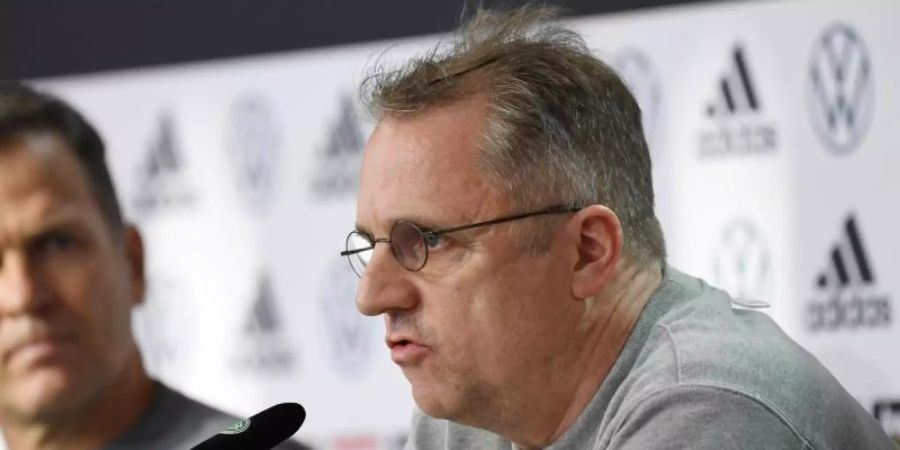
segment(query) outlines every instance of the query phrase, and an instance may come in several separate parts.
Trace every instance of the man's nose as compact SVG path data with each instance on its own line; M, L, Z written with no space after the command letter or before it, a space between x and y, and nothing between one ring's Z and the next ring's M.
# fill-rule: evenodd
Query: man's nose
M39 267L35 267L26 255L22 252L8 251L0 257L0 315L34 314L47 307L49 298L43 282Z
M410 272L401 266L392 253L388 243L377 245L375 249L364 274L360 281L356 299L357 309L363 314L369 316L376 316L392 310L400 310L414 308L418 299L415 286L409 280Z

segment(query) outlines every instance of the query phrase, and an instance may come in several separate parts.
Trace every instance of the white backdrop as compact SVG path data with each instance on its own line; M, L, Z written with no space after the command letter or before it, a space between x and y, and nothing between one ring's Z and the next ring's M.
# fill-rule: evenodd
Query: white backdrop
M366 70L388 47L387 60L400 60L436 42L435 36L204 63L41 80L37 84L73 102L100 130L109 146L110 161L127 214L142 227L147 241L151 287L146 304L136 314L136 328L151 372L198 398L238 414L249 414L279 401L298 401L308 409L308 418L297 437L324 449L393 449L402 443L412 405L407 382L389 360L380 319L363 318L354 309L355 276L337 254L354 222L356 179L363 142L372 126L357 112L355 91ZM900 291L900 214L897 210L900 116L899 2L888 0L849 1L797 0L687 6L577 19L568 23L584 34L595 53L621 71L642 105L654 163L658 206L673 265L703 277L741 297L771 303L770 314L799 342L812 351L891 432L900 436L900 365L895 299Z

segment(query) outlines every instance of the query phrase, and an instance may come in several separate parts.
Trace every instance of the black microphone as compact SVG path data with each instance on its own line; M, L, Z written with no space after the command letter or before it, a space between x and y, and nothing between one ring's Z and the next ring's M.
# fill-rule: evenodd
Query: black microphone
M260 412L248 419L239 421L225 430L195 446L191 450L269 450L294 435L304 421L306 416L304 408L296 403L280 403Z

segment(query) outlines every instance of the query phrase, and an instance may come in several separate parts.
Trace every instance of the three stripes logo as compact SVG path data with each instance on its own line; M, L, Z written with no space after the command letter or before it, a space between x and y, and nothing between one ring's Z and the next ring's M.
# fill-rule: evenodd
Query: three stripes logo
M178 145L174 120L171 114L165 113L160 117L156 134L152 140L145 157L137 169L138 186L132 204L138 215L147 215L155 212L163 208L189 206L194 202L194 197L187 185L184 173L184 165Z
M362 160L362 155L364 143L364 136L356 106L352 96L345 94L339 100L339 110L337 118L330 127L327 143L318 149L316 172L312 178L311 187L312 192L320 199L330 199L354 193L358 187L358 175Z
M752 76L749 63L743 47L736 45L732 50L727 70L719 77L714 90L714 97L707 105L705 115L714 122L712 129L703 131L700 136L699 157L703 159L741 155L769 153L776 149L777 139L775 127L761 116L762 104L759 91Z
M855 217L849 216L844 225L844 231L843 242L835 246L830 253L830 268L821 273L817 281L817 286L821 289L832 287L846 288L852 285L865 285L874 283L874 278L865 249L862 242L856 223Z
M281 315L277 310L277 304L271 280L267 275L263 274L258 281L254 300L243 326L243 333L244 339L238 347L233 364L238 371L250 371L256 374L279 375L291 370L294 366L294 355L283 338L282 334L283 326L280 319Z
M807 89L807 103L811 119L820 141L826 146L836 153L846 153L854 149L861 140L870 125L874 109L875 93L871 63L868 51L862 39L852 28L844 24L835 24L826 29L816 43L811 56Z
M275 300L273 294L270 280L264 276L259 281L256 297L247 320L244 325L244 332L249 335L261 336L266 335L275 335L281 328L281 323L278 315L275 310Z
M711 117L731 116L742 113L752 113L760 110L756 89L750 75L742 47L735 47L732 53L733 65L729 72L725 73L719 81L716 98L707 106L707 115Z
M891 302L889 296L875 292L876 286L876 277L855 217L851 215L845 220L840 241L829 251L827 267L817 277L815 283L818 293L808 306L809 330L814 331L835 330L843 328L874 328L889 326L892 319Z

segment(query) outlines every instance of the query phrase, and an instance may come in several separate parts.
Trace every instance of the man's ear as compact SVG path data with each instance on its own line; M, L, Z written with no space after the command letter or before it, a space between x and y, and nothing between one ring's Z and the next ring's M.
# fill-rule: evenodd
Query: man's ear
M583 299L592 297L599 293L609 281L620 258L623 242L623 234L620 222L616 215L610 208L600 205L592 205L577 212L570 223L575 228L573 233L576 237L577 253L577 260L572 278L572 295L576 298Z
M146 289L146 281L143 239L138 229L132 225L126 225L124 232L124 249L129 271L132 303L136 305L143 302Z

